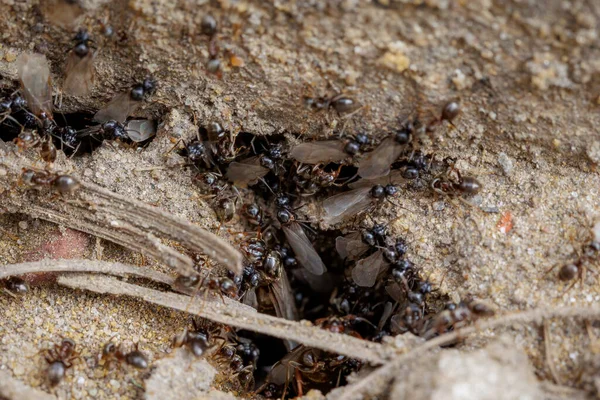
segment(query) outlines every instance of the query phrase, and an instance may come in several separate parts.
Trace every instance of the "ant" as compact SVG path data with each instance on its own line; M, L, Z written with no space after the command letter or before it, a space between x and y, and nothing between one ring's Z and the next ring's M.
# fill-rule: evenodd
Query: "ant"
M198 275L187 276L180 275L176 279L173 285L176 290L189 294L193 294L200 288L205 289L207 294L210 291L218 293L224 303L224 296L233 298L237 297L237 287L233 280L226 277L206 277L202 278Z
M452 329L457 329L465 325L469 322L474 322L481 318L494 316L495 312L493 308L485 302L478 300L468 300L458 304L450 303L446 306L446 310L442 311L431 320L431 326L423 335L426 339L430 339L437 334L441 334Z
M106 366L116 361L119 362L124 362L133 367L142 370L148 368L148 359L142 352L138 350L138 343L135 343L134 350L126 353L122 350L122 346L114 344L111 340L103 346L103 347L100 359L107 359Z
M586 265L597 259L600 254L600 222L593 227L592 232L594 237L590 242L583 246L582 253L574 262L565 264L560 268L558 276L561 281L569 281L578 278L564 291L567 292L576 284L577 280L581 282L582 286L585 278L585 275L588 269L592 271L590 267ZM557 266L553 266L545 273L547 274Z
M47 375L49 382L51 386L56 386L64 377L67 369L71 368L73 360L79 358L80 353L75 351L76 345L74 341L65 337L60 344L55 344L52 348L43 350L44 354L44 358L48 364Z
M192 321L194 327L194 331L189 331L186 327L183 332L183 333L174 337L172 343L172 347L181 347L185 345L194 356L201 357L206 353L206 351L212 347L209 341L209 334L198 326L194 318Z
M475 194L479 192L482 187L482 185L476 178L468 176L462 176L460 172L455 166L455 160L448 158L444 162L449 166L447 172L441 176L436 177L431 183L431 188L437 193L445 195L454 196L461 193L466 194Z
M50 187L62 194L68 194L79 188L80 182L75 177L68 175L61 175L45 171L40 171L24 168L21 177L22 182L32 187Z
M20 295L29 292L29 286L26 281L18 277L10 277L4 280L5 290L6 293L16 298L15 293Z
M339 114L344 114L356 110L358 106L358 102L352 98L342 94L339 94L329 98L325 97L318 97L314 98L310 97L305 97L304 100L305 105L309 107L317 110L321 110L325 109L332 108Z

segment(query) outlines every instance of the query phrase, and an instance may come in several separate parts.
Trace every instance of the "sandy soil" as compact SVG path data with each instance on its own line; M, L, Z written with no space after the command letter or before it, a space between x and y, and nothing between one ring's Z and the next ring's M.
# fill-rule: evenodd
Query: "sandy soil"
M407 116L435 117L446 100L459 98L463 112L452 129L446 124L430 136L421 138L423 151L459 158L458 168L483 182L483 191L470 200L475 206L436 197L428 190L403 189L399 201L403 209L385 203L372 217L390 223L394 234L405 235L412 244L411 257L422 260L425 275L438 284L454 300L470 295L492 302L500 313L546 306L595 304L600 298L596 277L589 273L585 283L565 293L566 285L557 279L557 269L545 276L547 269L565 264L590 238L590 228L600 215L596 163L600 162L599 95L600 48L596 47L600 6L588 1L527 2L523 1L390 1L389 7L359 1L305 2L179 2L134 0L127 3L85 2L86 15L80 23L98 38L97 82L90 97L62 99L67 112L95 111L119 90L150 73L159 80L158 93L137 114L164 121L150 147L140 151L104 145L93 154L71 160L62 157L55 166L119 193L150 203L215 231L219 222L191 184L191 173L176 166L184 160L169 150L178 139L194 137L193 117L200 124L218 120L228 130L263 134L288 133L324 137L344 129L347 133L362 130L378 139ZM187 316L130 299L99 296L50 286L37 288L19 299L1 295L0 366L31 386L44 388L40 350L65 335L77 341L85 360L68 372L64 383L52 391L61 398L132 398L140 395L144 375L124 368L106 374L103 369L92 368L102 344L115 335L127 343L139 342L152 359L167 350L171 338L187 324ZM16 55L29 48L47 55L58 87L72 31L46 21L35 2L4 1L0 5L1 22L0 71L2 87L14 87ZM23 215L1 215L0 264L28 261L50 239L60 237L61 227ZM590 343L581 321L549 321L552 360L562 384L574 385ZM503 328L527 351L540 379L551 379L539 326L514 326ZM219 21L223 74L222 80L206 72L207 38L199 33L200 19L208 12ZM314 111L303 105L302 96L332 95L345 92L365 106L354 115L342 118L333 111ZM92 239L78 245L81 256L144 265L154 263L111 243ZM118 31L127 31L125 43L101 36L99 19L106 19ZM504 233L499 222L509 212L513 226ZM245 60L242 68L229 65L233 54ZM482 345L484 337L466 343L466 348Z

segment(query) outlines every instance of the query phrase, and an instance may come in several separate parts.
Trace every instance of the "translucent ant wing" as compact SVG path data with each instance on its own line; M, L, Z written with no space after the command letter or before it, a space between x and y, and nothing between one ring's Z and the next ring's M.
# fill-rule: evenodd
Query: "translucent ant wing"
M95 70L94 64L95 52L90 50L86 56L82 57L78 56L74 51L70 52L67 58L65 66L65 77L63 85L63 92L70 95L77 96L83 96L88 94L91 90L94 84Z
M382 330L385 325L392 315L394 310L394 307L392 303L392 302L387 301L384 307L384 310L377 325L377 330Z
M344 150L344 143L338 140L327 140L329 141L305 142L293 147L290 152L290 156L297 161L307 164L324 164L332 162L339 162L347 158L348 154Z
M390 165L395 162L402 152L403 147L392 137L388 137L382 141L376 149L369 153L360 161L360 165L358 171L358 175L365 179L373 179L388 175L390 171Z
M284 271L279 278L270 286L273 297L273 302L276 314L278 317L290 320L299 320L299 315L295 303L292 290L286 273Z
M78 139L80 139L89 136L100 135L100 132L102 125L95 125L84 129L78 130L76 133Z
M367 287L371 287L374 285L381 270L388 266L383 258L381 249L379 250L367 257L358 261L353 269L351 273L354 281L358 286Z
M367 187L371 188L376 185L384 185L391 184L395 185L407 181L402 175L402 170L393 170L388 175L373 179L361 179L352 183L348 184L348 188L354 189Z
M288 242L293 250L300 265L301 265L312 274L321 275L326 271L326 267L320 257L307 237L302 227L298 223L292 222L287 225L283 225L282 228Z
M404 291L400 287L397 283L392 283L394 284L387 285L385 288L386 291L391 298L397 302L402 302L405 300L406 296Z
M50 84L50 73L48 61L44 55L32 53L23 53L18 57L16 62L18 73L23 89L23 93L27 101L28 106L34 115L40 116L43 111L48 117L52 117L52 90Z
M231 162L226 173L226 177L238 187L245 187L257 183L259 179L265 176L269 171L269 169L260 165L259 157L252 157L241 162Z
M115 96L108 104L94 115L93 120L101 123L113 120L123 123L127 118L129 116L134 113L136 109L141 105L141 101L132 100L129 90Z
M371 188L369 187L363 187L332 196L323 201L322 205L323 209L323 213L322 220L329 225L332 225L342 221L363 211L371 204L371 198L369 195Z
M148 139L156 134L156 127L154 121L148 120L129 120L126 125L127 136L134 142L142 142Z
M370 247L362 241L362 237L359 232L355 232L345 236L340 236L336 238L336 249L338 253L342 259L348 259L352 260L356 259L366 252Z
M84 10L80 5L78 1L58 0L43 0L39 2L41 10L45 18L49 23L60 26L64 28L70 28L79 25L80 19L83 15Z
M278 385L282 385L290 381L294 376L294 367L290 365L290 362L301 362L302 357L307 348L305 345L299 345L291 351L286 354L282 359L273 365L267 376L267 381Z
M249 290L244 294L242 303L251 307L255 309L258 309L259 303L258 305L258 300L255 288Z

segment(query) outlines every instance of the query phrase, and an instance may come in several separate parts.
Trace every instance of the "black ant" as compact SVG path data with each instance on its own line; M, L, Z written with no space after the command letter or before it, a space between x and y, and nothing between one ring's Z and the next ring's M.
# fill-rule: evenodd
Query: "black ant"
M116 361L119 362L123 362L137 369L147 369L149 364L147 358L138 348L138 343L135 343L133 351L127 352L123 351L121 345L113 344L112 339L102 347L101 359L107 360L105 365L108 365Z
M81 355L75 351L76 345L74 341L65 337L60 344L55 344L52 348L44 350L44 358L48 364L47 375L50 385L55 386L65 377L66 370L72 367L72 362Z
M21 177L21 181L29 186L38 188L41 187L50 187L62 194L70 193L77 189L80 185L79 181L75 177L68 175L61 175L45 171L38 171L30 169L23 169Z

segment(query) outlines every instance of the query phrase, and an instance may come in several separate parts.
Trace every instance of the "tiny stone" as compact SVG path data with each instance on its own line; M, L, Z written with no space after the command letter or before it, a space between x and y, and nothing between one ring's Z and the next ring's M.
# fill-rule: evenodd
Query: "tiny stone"
M434 211L440 211L444 210L445 206L445 203L442 201L437 201L439 202L434 202L432 206Z
M504 152L503 152L498 155L498 161L505 175L510 175L512 171L513 167L513 163L511 158L507 156Z
M595 140L586 150L586 153L589 159L596 164L600 164L600 141Z
M27 230L28 228L28 222L26 221L19 221L18 225L21 230Z
M117 391L119 389L121 385L119 381L113 379L109 382L114 391Z

